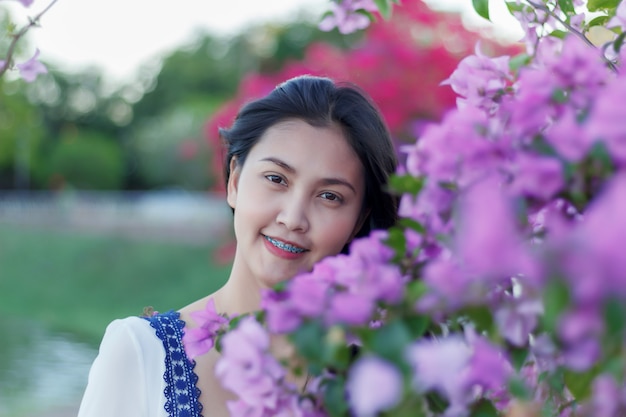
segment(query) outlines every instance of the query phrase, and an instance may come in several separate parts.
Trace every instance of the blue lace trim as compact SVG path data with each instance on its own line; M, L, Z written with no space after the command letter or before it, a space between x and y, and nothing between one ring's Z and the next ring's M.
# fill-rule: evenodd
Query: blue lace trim
M166 401L165 410L170 417L202 417L202 405L199 401L200 391L196 385L199 378L194 371L196 361L190 362L186 356L182 341L185 323L180 317L179 313L174 310L148 317L144 317L156 331L157 337L162 341L165 352L165 372L164 377L166 384L164 392Z

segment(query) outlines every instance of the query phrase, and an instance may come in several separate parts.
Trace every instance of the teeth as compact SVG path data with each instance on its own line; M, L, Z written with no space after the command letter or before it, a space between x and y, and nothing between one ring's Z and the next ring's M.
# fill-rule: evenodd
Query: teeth
M301 253L305 251L305 249L299 248L295 246L285 243L269 237L265 236L266 239L273 245L283 250L293 253Z

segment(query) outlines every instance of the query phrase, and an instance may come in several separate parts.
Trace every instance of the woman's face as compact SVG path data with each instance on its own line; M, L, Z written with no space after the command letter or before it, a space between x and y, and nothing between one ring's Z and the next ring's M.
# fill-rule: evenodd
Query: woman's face
M267 288L292 277L300 272L311 270L314 264L326 256L337 254L358 230L364 194L364 170L359 158L347 142L338 126L324 128L314 127L303 121L295 119L281 122L269 128L250 151L242 167L233 162L227 189L227 201L234 210L234 226L237 243L237 249L232 273L254 279L260 288Z

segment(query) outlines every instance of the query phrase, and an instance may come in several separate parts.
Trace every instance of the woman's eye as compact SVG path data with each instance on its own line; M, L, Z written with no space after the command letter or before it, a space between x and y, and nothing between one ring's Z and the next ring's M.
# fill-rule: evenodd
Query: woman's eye
M333 193L329 192L323 192L320 196L325 199L327 200L334 201L341 201L341 198L337 195Z
M278 175L275 175L272 174L264 176L273 183L280 184L284 182L282 177Z

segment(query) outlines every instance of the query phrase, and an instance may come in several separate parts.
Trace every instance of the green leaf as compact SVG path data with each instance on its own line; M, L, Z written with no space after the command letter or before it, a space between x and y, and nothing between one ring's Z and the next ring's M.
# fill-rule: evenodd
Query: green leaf
M529 350L526 346L522 348L519 347L512 346L507 349L513 363L513 365L518 372L525 363L528 356Z
M428 316L420 315L405 317L404 321L413 339L416 339L424 335L429 326L431 322Z
M410 282L407 286L408 297L411 302L414 302L420 299L428 290L426 284L421 280L415 280Z
M593 160L599 161L601 164L604 172L613 172L613 162L611 154L603 141L596 141L592 146L589 152L589 157Z
M523 380L517 377L514 377L509 380L508 385L508 392L513 396L518 399L523 400L529 400L531 397L530 391Z
M520 3L513 1L507 1L506 4L508 11L512 14L515 12L520 12L524 10L524 6L520 1Z
M323 353L324 333L324 329L321 324L316 321L310 321L304 323L293 333L291 337L299 353L306 359L310 361L318 362L322 360Z
M548 35L555 37L559 39L565 39L568 33L567 31L559 30L555 30L549 33L551 34Z
M479 15L487 20L490 20L489 11L489 0L472 0L472 2L474 9L478 14Z
M324 399L324 403L327 411L331 417L344 417L348 411L348 405L345 398L345 380L341 377L337 377L326 381L323 385Z
M404 230L399 227L395 226L388 229L388 234L387 238L384 242L386 245L395 251L394 261L398 261L402 259L406 253L407 249L406 242L406 238L404 234Z
M408 229L414 230L420 234L425 235L426 231L425 227L419 222L413 219L407 218L403 218L398 221L399 225Z
M472 407L470 411L470 417L498 417L499 413L491 401L485 399L481 399L475 403Z
M567 103L568 99L568 97L567 93L564 89L558 88L553 91L552 95L552 99L555 103L562 104Z
M570 295L569 290L563 281L553 279L546 285L543 296L544 313L541 317L542 322L548 332L555 332L558 319L564 310L568 307L570 300Z
M392 191L396 193L401 194L408 193L412 195L418 195L422 189L424 185L425 181L425 177L416 177L409 174L404 175L392 175L389 179L389 186Z
M592 12L600 10L613 9L617 7L620 1L621 0L588 0L587 7L590 12Z
M494 323L493 316L489 308L485 306L470 306L461 310L460 314L467 316L471 322L475 325L478 333L485 331L490 335L492 335L494 330Z
M392 7L390 1L388 0L374 0L375 3L379 11L385 20L388 20L391 16Z
M569 15L571 14L575 14L575 12L574 5L572 0L558 0L558 3L562 11Z
M613 43L613 48L616 53L619 53L622 47L626 36L626 32L622 32L615 40Z
M442 395L435 391L430 391L425 394L425 396L428 406L430 410L436 413L442 413L448 408L449 404L448 400L442 396Z
M603 15L596 17L590 21L587 25L587 27L600 26L604 26L609 20L609 16Z
M592 382L597 375L597 371L594 369L586 372L576 372L568 370L564 371L564 383L577 401L581 401L585 399L590 395Z
M524 53L521 53L517 55L512 57L509 61L509 67L511 71L516 71L520 69L521 67L525 66L531 62L531 58L528 54Z
M393 362L398 360L402 360L402 353L405 347L413 340L409 331L401 320L395 320L384 325L376 330L371 340L371 350L376 354Z
M622 303L615 298L606 301L603 307L604 318L606 326L606 331L607 335L616 337L622 340L624 330L626 327L626 309Z

